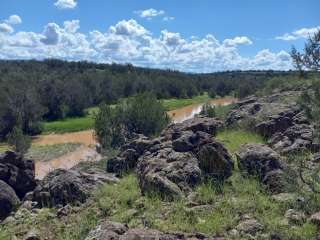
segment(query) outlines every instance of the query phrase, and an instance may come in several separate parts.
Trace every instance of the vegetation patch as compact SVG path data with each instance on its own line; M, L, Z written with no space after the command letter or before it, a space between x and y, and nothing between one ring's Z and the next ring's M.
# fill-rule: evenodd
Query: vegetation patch
M236 152L240 147L242 145L252 143L261 143L261 144L265 143L265 141L262 136L259 135L253 132L239 128L226 128L218 133L216 137L216 139L222 142L225 146L232 154Z
M33 159L37 161L48 161L62 156L71 152L73 152L78 149L81 145L80 143L67 143L65 144L60 144L48 145L40 146L34 145L31 147L26 155L29 158Z
M210 98L206 92L205 94L196 96L191 98L183 98L179 99L175 98L163 100L162 103L167 112L168 111L169 111L184 107L190 105L199 103L203 103L209 100Z
M57 133L61 133L74 132L81 131L89 129L92 129L94 125L94 120L93 116L89 115L83 117L67 118L63 120L49 122L45 122L43 126L43 130L42 134Z

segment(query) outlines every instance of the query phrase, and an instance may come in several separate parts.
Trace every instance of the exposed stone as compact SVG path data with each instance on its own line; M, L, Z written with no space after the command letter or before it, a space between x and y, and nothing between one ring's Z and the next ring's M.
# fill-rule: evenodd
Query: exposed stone
M295 224L299 224L303 223L306 219L306 217L304 213L303 212L292 209L288 209L285 214L285 216L289 221L291 223Z
M239 168L244 175L258 176L261 182L265 184L271 192L278 193L282 191L285 184L284 180L280 155L278 154L268 146L260 144L248 144L242 146L236 154L238 160Z
M38 202L38 206L43 207L47 207L57 206L61 205L64 206L70 203L76 205L85 201L92 190L99 184L105 182L109 183L113 183L119 181L114 177L108 175L98 170L85 172L73 170L69 170L57 169L48 174L37 187L34 191L33 196L33 201Z
M36 184L35 177L35 166L33 160L25 159L20 155L13 152L8 151L3 154L0 154L0 180L4 181L14 189L18 197L21 199L24 197L26 193L31 191L35 188Z
M314 224L320 227L320 212L318 212L313 214L312 214L310 218L310 221Z
M15 191L7 184L3 181L0 180L0 221L1 221L7 217L12 211L16 209L20 202L18 197L16 195Z
M300 95L300 92L290 91L286 91L259 98L255 97L250 97L240 102L229 114L226 120L226 125L231 125L237 123L250 125L250 127L268 139L268 144L279 153L283 154L294 153L309 150L315 150L315 145L313 136L314 130L303 111L299 107L296 101L298 96Z
M239 223L239 224L236 228L239 232L252 235L254 236L255 235L259 232L263 230L263 225L258 222L257 220L253 219L248 219Z
M126 226L122 224L113 222L105 221L99 225L92 231L89 234L85 240L189 240L194 239L192 240L208 239L204 235L200 234L194 234L172 233L164 233L157 230L148 229L134 228L131 229Z
M39 233L34 230L30 230L27 234L23 239L24 240L41 240Z

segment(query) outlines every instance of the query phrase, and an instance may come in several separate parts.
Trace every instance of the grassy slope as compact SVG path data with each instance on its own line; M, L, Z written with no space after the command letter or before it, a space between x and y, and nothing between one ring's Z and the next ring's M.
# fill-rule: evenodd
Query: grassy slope
M138 180L134 174L130 174L121 179L120 183L112 185L107 184L102 186L92 197L92 199L78 211L60 219L53 217L57 211L53 209L40 209L40 215L33 220L31 214L22 217L19 224L13 223L0 226L0 239L8 239L14 233L24 233L28 231L31 225L50 239L84 239L88 232L102 219L108 219L128 224L131 227L147 227L167 231L201 232L212 235L222 233L234 228L239 223L241 214L249 214L263 224L265 232L276 233L283 239L294 239L298 240L313 239L317 231L316 227L308 222L296 224L293 228L289 226L284 217L286 210L295 207L293 201L285 204L274 201L256 179L243 178L236 169L226 184L218 189L209 182L199 185L195 190L197 194L196 201L201 204L210 205L212 210L188 209L186 199L175 200L171 203L161 201L158 196L142 196L138 184ZM264 142L257 135L238 129L230 129L219 133L217 138L225 142L229 151L233 153L239 149L240 145L247 143Z
M81 131L83 130L92 129L94 124L94 120L93 116L98 110L97 106L86 110L86 116L77 118L68 118L63 120L48 122L44 122L44 130L42 134L57 133L61 133ZM197 103L201 103L206 101L210 98L207 94L203 94L205 95L198 96L188 99L172 99L164 100L163 103L164 106L167 111L175 109L189 105Z

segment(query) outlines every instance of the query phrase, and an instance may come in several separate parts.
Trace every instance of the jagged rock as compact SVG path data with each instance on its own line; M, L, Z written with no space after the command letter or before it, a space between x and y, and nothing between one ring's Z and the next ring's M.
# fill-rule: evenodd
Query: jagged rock
M94 170L86 172L79 171L73 170L68 170L58 169L49 173L36 188L33 193L33 201L38 202L38 207L48 207L71 204L76 204L83 203L87 198L91 191L96 188L97 185L106 182L111 183L118 182L117 178L108 175L98 170Z
M35 174L35 166L33 160L25 159L21 156L13 152L8 151L3 154L0 154L0 180L4 181L14 189L18 197L21 199L25 196L26 193L32 191L36 187Z
M293 209L288 209L285 214L285 216L289 221L291 223L296 224L300 224L304 222L306 218L305 214L303 212L297 211Z
M261 182L268 186L268 188L271 192L278 193L282 190L285 184L283 176L284 174L282 170L283 168L280 155L273 150L269 147L265 145L261 144L247 144L242 146L236 154L238 161L240 171L245 175L258 176Z
M177 152L171 149L161 149L160 151L144 156L140 159L137 167L137 171L139 179L139 183L143 194L149 192L155 191L167 198L177 197L181 197L184 191L190 191L193 186L200 182L201 176L201 171L199 167L198 160L194 157L192 153L184 152L186 153Z
M263 225L258 222L257 220L253 219L247 219L241 222L240 222L236 228L239 232L246 234L255 235L259 232L263 230Z
M314 224L320 227L320 212L319 212L312 214L309 220Z
M0 221L1 221L7 217L13 210L15 210L20 203L19 199L16 194L14 190L7 184L3 181L0 180Z
M41 240L40 236L38 232L34 230L30 230L23 239L24 240Z
M194 234L172 233L164 233L156 230L148 229L134 228L130 229L125 225L119 223L106 221L99 225L92 231L88 235L85 240L188 240L195 239L193 240L202 239L208 239L204 235L200 234Z
M244 123L248 125L257 132L268 139L268 144L279 153L283 154L287 154L299 152L307 150L313 150L317 147L313 139L314 130L303 111L299 107L296 100L300 93L301 92L290 91L277 93L269 96L258 98L249 97L249 98L239 103L229 114L226 120L226 125L231 125L237 123Z

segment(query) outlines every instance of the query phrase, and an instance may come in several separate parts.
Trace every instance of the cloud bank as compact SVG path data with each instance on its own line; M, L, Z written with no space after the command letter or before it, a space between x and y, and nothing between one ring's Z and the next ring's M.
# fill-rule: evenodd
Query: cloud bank
M183 38L179 32L172 32L166 29L162 30L157 37L134 19L120 21L114 25L110 26L105 32L94 30L87 34L79 32L80 26L80 20L65 21L62 26L55 23L49 23L43 28L42 32L24 32L22 31L14 33L14 29L6 23L0 23L0 59L34 59L57 58L67 60L85 60L103 63L130 63L140 66L159 68L167 68L189 72L208 72L228 70L270 69L281 70L292 69L290 56L286 51L275 52L265 49L258 52L252 57L244 57L240 55L239 46L249 47L255 43L248 36L238 36L220 41L210 34L202 38L193 37L189 38Z
M299 39L304 39L308 38L313 35L318 31L320 30L320 26L316 26L318 27L308 28L302 28L291 33L285 33L284 35L276 37L277 40L291 41Z

